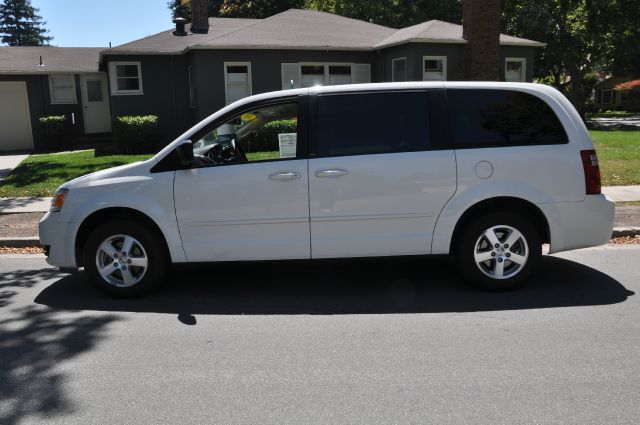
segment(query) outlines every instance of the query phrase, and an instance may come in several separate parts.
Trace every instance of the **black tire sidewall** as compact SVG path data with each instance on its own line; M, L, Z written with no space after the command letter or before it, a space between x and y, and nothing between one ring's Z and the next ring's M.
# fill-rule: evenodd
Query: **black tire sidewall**
M113 296L120 297L130 297L149 292L161 282L166 274L168 266L168 257L162 241L157 233L143 224L131 221L121 220L112 220L97 227L90 235L85 245L83 254L85 271L93 282L102 290ZM148 261L146 273L140 282L130 287L117 287L105 281L98 272L96 262L96 256L99 245L109 237L120 234L132 236L141 243L146 253Z
M457 242L455 251L456 263L459 273L472 285L483 290L502 291L514 289L525 282L531 275L541 255L541 239L538 231L529 219L517 214L505 212L497 212L483 215L463 228ZM475 244L482 233L488 229L498 225L508 225L520 231L526 240L529 252L529 257L523 269L514 276L506 279L494 279L482 273L475 262L474 254L475 250Z

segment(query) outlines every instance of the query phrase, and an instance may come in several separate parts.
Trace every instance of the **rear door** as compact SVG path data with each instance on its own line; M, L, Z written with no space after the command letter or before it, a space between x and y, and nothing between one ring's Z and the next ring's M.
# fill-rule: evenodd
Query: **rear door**
M454 153L449 144L444 90L433 90L325 94L317 95L312 103L312 115L316 117L310 134L312 142L309 163L310 220L312 257L317 258L429 254L434 226L439 213L456 190L456 169Z

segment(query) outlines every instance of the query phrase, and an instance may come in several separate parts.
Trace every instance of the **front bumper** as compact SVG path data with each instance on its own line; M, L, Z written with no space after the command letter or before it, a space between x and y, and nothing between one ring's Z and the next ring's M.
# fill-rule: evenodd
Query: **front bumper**
M606 244L610 240L613 228L615 204L607 197L602 195L587 195L585 200L580 202L564 202L544 204L538 204L548 220L551 239L550 244L550 253L555 253L570 250L595 246Z
M77 268L75 253L75 239L76 229L73 223L58 222L59 213L55 212L48 212L41 220L39 224L39 230L40 244L49 248L46 260L48 264L57 267L69 269Z

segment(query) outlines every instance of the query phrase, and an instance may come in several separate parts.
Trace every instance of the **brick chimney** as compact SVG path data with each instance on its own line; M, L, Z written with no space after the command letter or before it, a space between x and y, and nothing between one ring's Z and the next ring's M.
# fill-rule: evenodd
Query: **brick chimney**
M464 68L464 78L468 80L485 81L500 81L500 46L499 42L500 30L501 0L463 0L463 38L467 40Z
M209 28L208 15L208 0L191 0L192 18L191 33L207 33Z

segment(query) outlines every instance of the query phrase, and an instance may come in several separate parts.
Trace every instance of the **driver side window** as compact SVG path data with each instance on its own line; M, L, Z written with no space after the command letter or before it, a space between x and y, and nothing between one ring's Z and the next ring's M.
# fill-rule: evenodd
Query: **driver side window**
M296 157L298 133L298 102L291 102L264 106L245 111L211 130L192 143L195 156L205 157L211 163L216 165L223 164L275 160Z

